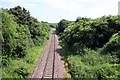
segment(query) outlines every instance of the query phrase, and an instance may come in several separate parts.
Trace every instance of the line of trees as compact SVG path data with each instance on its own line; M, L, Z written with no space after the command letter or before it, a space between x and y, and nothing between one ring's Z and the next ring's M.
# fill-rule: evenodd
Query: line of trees
M49 38L49 34L50 28L49 24L46 22L40 22L35 18L31 16L29 11L26 10L26 9L19 6L16 7L8 9L10 10L6 9L1 9L0 11L0 15L1 17L0 18L2 18L0 22L0 29L2 29L2 32L0 32L0 38L2 42L2 56L13 57L21 58L25 56L27 54L26 51L29 48L33 46L39 46L43 45L45 41ZM2 63L4 65L8 63L4 62L4 59L1 60L3 60Z
M57 31L63 43L63 48L66 44L68 48L68 51L72 51L70 52L65 51L65 53L63 54L67 55L66 59L65 59L68 64L69 70L70 68L69 72L72 76L74 78L113 78L120 78L119 76L120 73L118 69L120 66L120 29L120 25L119 16L105 16L98 18L94 19L86 18L82 18L80 17L76 19L76 21L71 22L67 20L61 20L58 24ZM109 56L107 57L105 59L105 56ZM108 65L105 64L108 63ZM110 58L112 57L113 59ZM110 61L107 60L109 59ZM114 62L109 62L112 61ZM77 55L77 59L76 57ZM108 69L109 71L107 71ZM108 72L110 71L110 73ZM100 63L102 64L99 64ZM84 72L81 72L82 71Z

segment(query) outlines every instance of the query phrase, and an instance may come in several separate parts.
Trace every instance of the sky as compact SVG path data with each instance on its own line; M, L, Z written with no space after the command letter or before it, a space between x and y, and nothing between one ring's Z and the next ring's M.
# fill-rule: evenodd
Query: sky
M0 7L3 8L12 8L19 5L20 6L26 8L30 12L32 16L36 18L40 21L46 21L50 23L54 23L58 22L62 19L66 19L71 21L75 21L77 17L82 17L95 18L100 17L106 15L118 15L118 3L120 0L0 0Z

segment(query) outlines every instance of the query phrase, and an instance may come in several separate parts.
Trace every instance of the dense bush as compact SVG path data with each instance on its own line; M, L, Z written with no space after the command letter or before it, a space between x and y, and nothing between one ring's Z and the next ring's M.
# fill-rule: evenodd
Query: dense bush
M31 18L29 10L28 12L23 6L23 8L19 6L15 6L17 7L11 8L8 10L6 11L9 13L13 15L14 15L15 21L16 22L19 24L26 25L30 25L31 20L32 22Z
M103 16L103 17L95 19L93 23L91 25L94 30L94 36L93 34L94 39L94 43L93 46L96 47L103 47L105 43L106 43L110 40L109 39L113 34L118 32L119 30L120 32L120 27L117 26L120 26L119 19L119 17L117 16ZM111 21L113 22L110 22ZM112 25L114 26L111 26Z
M70 22L70 21L63 19L58 23L58 27L55 29L57 29L57 33L60 34L62 32L64 32L65 28L67 28Z
M1 9L0 12L0 29L2 32L0 31L0 39L2 43L2 69L3 69L2 73L3 78L27 78L31 73L33 68L36 63L36 59L37 61L38 57L42 51L43 44L45 43L45 42L49 37L50 26L49 25L47 22L40 22L36 19L30 15L29 11L26 10L26 9L19 6L17 6L17 7L9 9Z
M48 38L48 33L50 30L48 23L44 22L40 22L35 18L31 16L29 11L28 11L24 8L19 7L21 6L16 6L15 8L11 8L11 9L7 11L11 14L14 15L15 19L15 21L19 24L26 25L26 26L29 30L30 35L29 38L30 39L32 39L30 41L32 42L29 42L33 44L31 45L42 45L43 42L45 38Z
M83 52L86 54L82 55L74 55L74 53L72 52L70 52L66 50L64 51L65 59L68 64L68 69L69 67L68 71L71 75L72 78L76 80L76 79L80 78L84 79L82 78L86 79L91 78L97 79L101 79L105 78L103 79L107 78L105 79L112 78L119 78L120 74L119 67L120 69L119 58L118 60L117 56L108 55L104 55L98 54L100 53L93 50L87 50L87 49Z
M108 53L113 55L117 55L120 59L120 32L119 32L115 34L110 38L110 39L108 43L106 43L106 46L105 44L101 51L101 54L108 54Z
M63 30L60 34L60 38L62 41L63 50L64 54L63 53L65 61L69 64L68 65L69 71L68 71L71 75L72 78L96 78L100 79L105 78L120 78L120 71L118 70L120 67L120 31L120 26L119 17L117 16L102 16L104 17L94 19L86 18L77 18L75 22L70 22ZM61 29L58 25L57 31L58 30ZM58 23L59 24L62 22Z
M2 40L3 46L2 44L3 48L2 50L4 51L2 51L3 55L10 55L8 56L12 55L13 52L14 54L14 49L15 51L17 44L16 46L17 40L18 38L19 40L19 37L17 31L18 24L15 22L14 23L13 16L8 14L8 13L4 11L0 13L1 15L2 13L2 38L3 36Z
M30 47L32 47L32 45L39 45L39 46L43 44L46 39L48 39L49 33L50 28L49 27L48 23L40 22L36 19L29 15L31 14L24 8L20 8L22 7L18 6L14 8L12 8L9 10L5 10L3 9L0 13L1 16L2 14L2 26L0 26L2 28L2 32L1 37L3 45L2 54L5 55L16 57L21 57L25 56L26 52L26 50Z
M109 16L110 20L114 20L113 21L113 23L110 23L109 20L105 17L94 19L90 19L82 18L78 21L74 23L69 23L69 26L65 28L64 32L62 34L61 39L62 39L68 43L69 45L70 43L70 46L76 45L76 43L80 45L78 46L82 46L87 47L93 49L100 48L109 41L109 39L113 34L118 32L120 27L117 26L120 26L120 23L118 23L118 18L116 15L115 17L113 16ZM112 24L116 24L115 27L111 27ZM112 17L112 19L110 18ZM59 26L58 27L59 29Z
M2 43L2 58L3 78L27 78L30 74L34 66L36 61L35 59L39 59L36 57L40 55L38 53L37 50L39 50L43 48L33 50L32 48L38 46L42 46L49 37L50 26L49 25L47 22L40 22L36 19L30 15L29 11L26 10L26 9L19 6L17 6L17 7L9 9L1 9L0 12L0 26L1 24L0 29L1 31L2 29L2 33L0 30L0 39ZM19 64L23 65L31 65L33 66L29 69L23 66L19 66ZM32 49L33 51L29 52L30 49ZM23 59L24 61L24 63L22 64L23 61L20 61ZM15 66L13 67L11 69L11 66ZM37 51L35 52L33 52L35 50ZM15 62L18 61L17 63ZM12 72L13 74L10 73ZM32 56L34 57L31 57ZM26 58L28 59L25 59ZM29 70L31 71L28 71Z

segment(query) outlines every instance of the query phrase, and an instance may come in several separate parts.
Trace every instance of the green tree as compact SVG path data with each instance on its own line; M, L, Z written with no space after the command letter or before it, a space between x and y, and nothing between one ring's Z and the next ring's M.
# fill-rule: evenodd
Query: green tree
M65 28L67 28L69 23L70 23L68 20L62 19L58 24L57 30L58 34L62 32L64 32Z

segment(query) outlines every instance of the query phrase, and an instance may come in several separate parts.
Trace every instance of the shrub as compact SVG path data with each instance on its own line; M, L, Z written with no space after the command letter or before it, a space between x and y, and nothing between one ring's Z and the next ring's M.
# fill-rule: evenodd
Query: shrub
M113 54L113 53L117 55L120 55L119 53L120 51L119 47L120 49L120 32L119 32L115 34L110 38L110 39L108 43L106 43L106 46L105 44L101 51L101 54L107 54L108 53ZM116 52L117 52L117 53L116 54Z
M68 64L69 72L74 79L79 78L93 78L102 79L107 78L105 79L110 78L119 78L120 74L120 69L119 71L120 65L118 64L114 64L110 62L111 59L111 61L118 58L115 57L111 58L112 57L105 55L107 56L103 56L98 53L97 53L93 51L92 52L88 52L90 53L83 55L85 56L75 55L77 56L73 55L69 56L67 60Z

